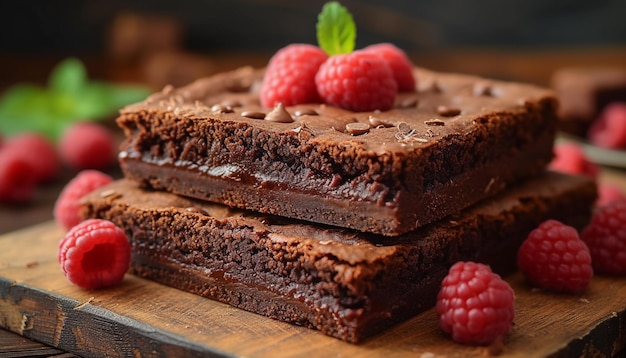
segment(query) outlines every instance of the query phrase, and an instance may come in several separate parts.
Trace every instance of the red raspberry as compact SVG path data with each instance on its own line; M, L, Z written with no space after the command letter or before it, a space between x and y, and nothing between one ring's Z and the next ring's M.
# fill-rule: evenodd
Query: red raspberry
M315 76L320 66L328 57L323 50L316 46L305 44L292 44L279 50L270 60L264 76L260 91L261 104L265 107L274 107L277 103L281 103L285 106L290 106L305 103L320 103L320 98L315 85Z
M113 163L115 156L115 140L112 132L102 125L90 122L77 122L71 126L65 131L60 139L59 146L59 153L62 160L70 166L76 169L103 169L109 166Z
M599 170L598 166L594 163L589 161L581 147L577 144L572 142L563 142L555 145L554 150L555 157L549 165L551 170L572 174L586 175L592 178L596 178L598 176Z
M65 275L70 282L84 289L92 289L113 286L121 282L130 265L131 249L127 236L122 230L110 221L98 219L89 219L72 228L59 243L58 259Z
M483 264L471 262L457 262L450 269L448 274L442 282L442 286L439 292L436 307L441 329L445 332L451 334L453 340L460 343L485 345L493 342L510 332L515 315L514 292L510 285L498 275L492 272L489 267Z
M626 275L626 201L620 200L603 207L599 208L592 218L591 223L582 231L581 236L582 240L586 242L589 247L590 252L594 269L599 273L618 275Z
M518 251L517 259L519 268L529 282L534 286L556 292L577 293L583 291L589 284L593 276L589 247L580 239L576 229L555 220L546 220L531 232Z
M397 85L392 71L385 61L373 54L361 51L356 51L349 54L332 56L321 65L315 79L318 91L325 102L350 110L359 111L388 110L393 106L397 92Z
M588 133L588 138L591 143L597 146L609 148L622 148L626 147L626 103L615 102L607 106L596 120L592 124Z
M612 202L620 200L626 200L626 195L621 188L611 184L604 183L600 183L598 186L598 198L595 203L596 206L603 206L607 205Z
M84 196L96 189L108 184L113 180L110 176L101 172L93 170L86 170L81 172L64 187L56 201L53 213L58 225L68 230L79 223L81 221L79 215L80 199Z
M373 53L379 56L385 60L393 72L395 80L396 80L399 92L414 92L416 89L416 82L413 73L413 65L405 53L393 44L387 43L381 43L366 47L362 51Z
M34 168L25 158L15 151L4 148L0 150L0 202L13 203L26 202L32 198L36 187L36 180L37 176Z
M9 138L4 145L3 150L12 150L17 152L35 169L36 182L42 182L49 181L57 177L60 167L56 149L53 143L43 136L37 133L22 133Z

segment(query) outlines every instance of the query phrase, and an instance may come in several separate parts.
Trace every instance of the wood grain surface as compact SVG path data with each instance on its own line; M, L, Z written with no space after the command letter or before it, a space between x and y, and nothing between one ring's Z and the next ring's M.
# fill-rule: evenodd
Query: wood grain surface
M591 356L612 356L626 347L626 280L622 278L595 277L590 287L582 295L557 295L529 289L518 274L507 279L516 291L517 303L515 324L512 334L500 345L493 347L474 347L455 344L439 330L433 309L421 314L359 345L349 344L311 330L280 322L129 275L120 286L110 289L86 291L73 286L64 278L56 257L57 243L64 233L50 222L0 236L0 326L20 335L81 356L133 356L137 357L168 356L242 356L250 357L335 356L353 357L407 356L428 357L483 357L496 354L502 357Z

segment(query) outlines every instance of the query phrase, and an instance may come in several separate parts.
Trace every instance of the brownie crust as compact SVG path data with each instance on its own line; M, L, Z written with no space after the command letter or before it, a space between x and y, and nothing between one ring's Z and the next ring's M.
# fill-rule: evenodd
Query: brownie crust
M83 218L100 218L112 221L128 233L132 248L131 271L137 275L276 319L319 330L325 334L350 342L358 342L433 306L441 281L450 265L460 260L473 260L490 264L497 273L505 274L515 269L515 256L518 247L532 229L549 217L580 228L588 223L596 193L595 184L589 179L548 172L448 218L394 238L333 227L316 225L296 220L250 212L161 192L142 189L133 181L122 179L87 196L80 207Z
M387 112L353 112L322 104L300 105L286 108L287 117L275 117L259 104L258 89L263 70L245 68L200 80L180 89L167 88L142 102L123 109L117 122L127 135L118 158L125 177L140 182L142 186L255 211L391 236L397 236L444 217L499 192L511 184L539 173L552 158L552 146L556 131L556 100L550 91L528 85L501 82L463 75L437 73L422 69L414 70L420 87L416 93L399 95L395 107Z

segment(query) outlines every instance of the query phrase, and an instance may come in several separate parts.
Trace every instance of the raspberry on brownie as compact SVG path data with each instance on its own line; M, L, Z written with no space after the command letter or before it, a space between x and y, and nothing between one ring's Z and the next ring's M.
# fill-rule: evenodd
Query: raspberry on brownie
M124 108L117 122L126 135L119 158L125 176L148 187L240 208L392 236L399 235L444 217L497 193L513 183L541 172L552 158L552 146L556 131L556 101L551 91L529 85L489 80L473 76L439 73L415 67L413 71L419 85L415 93L398 93L391 110L357 112L325 104L302 104L284 107L280 121L268 116L271 111L260 104L259 88L265 71L245 68L203 79L180 89L167 88L144 101Z

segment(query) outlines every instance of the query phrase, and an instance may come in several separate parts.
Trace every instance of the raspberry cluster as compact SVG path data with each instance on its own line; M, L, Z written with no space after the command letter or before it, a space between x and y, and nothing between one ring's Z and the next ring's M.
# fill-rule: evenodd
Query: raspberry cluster
M392 44L379 44L346 54L327 56L320 47L304 44L292 44L278 51L269 62L261 87L261 103L266 107L272 107L279 103L286 105L295 105L305 103L313 103L321 101L349 110L358 111L388 110L393 106L398 91L415 91L415 82L412 65L406 54Z

